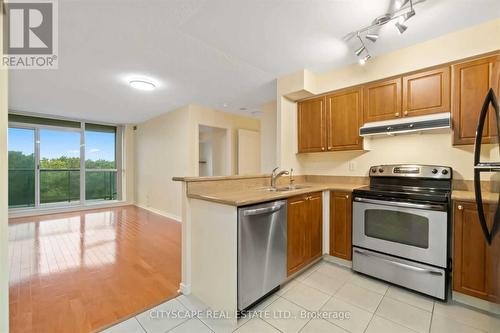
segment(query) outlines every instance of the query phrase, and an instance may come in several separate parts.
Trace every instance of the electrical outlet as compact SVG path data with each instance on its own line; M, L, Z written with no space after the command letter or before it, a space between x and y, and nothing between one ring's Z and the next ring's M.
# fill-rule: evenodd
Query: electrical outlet
M355 171L356 169L356 163L354 161L350 161L349 163L348 161L348 165L349 171Z

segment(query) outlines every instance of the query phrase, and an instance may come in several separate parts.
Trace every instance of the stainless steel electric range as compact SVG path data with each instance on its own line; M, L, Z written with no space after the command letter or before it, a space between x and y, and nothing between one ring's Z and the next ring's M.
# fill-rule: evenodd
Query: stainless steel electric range
M450 242L449 232L450 202L452 182L452 171L451 167L422 165L382 165L370 167L370 185L353 191L353 270L444 300L446 299L448 274L450 262L449 258Z

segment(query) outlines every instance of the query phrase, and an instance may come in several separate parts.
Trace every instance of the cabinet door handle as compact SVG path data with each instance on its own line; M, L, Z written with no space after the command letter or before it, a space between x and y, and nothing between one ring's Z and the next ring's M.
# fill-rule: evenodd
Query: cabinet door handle
M395 116L399 117L400 113L398 112L394 114L396 115Z
M404 116L407 116L408 115L408 111L404 111Z
M325 151L325 147L320 148L323 150L321 151Z
M346 195L345 198L348 199L349 197L349 195Z
M462 205L458 205L457 208L459 210L463 210L463 206Z
M328 150L332 150L334 148L330 146L329 145Z

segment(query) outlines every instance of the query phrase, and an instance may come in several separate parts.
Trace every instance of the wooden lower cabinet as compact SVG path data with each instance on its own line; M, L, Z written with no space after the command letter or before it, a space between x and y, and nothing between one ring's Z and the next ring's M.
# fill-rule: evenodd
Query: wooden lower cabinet
M293 197L288 199L288 216L287 239L288 246L287 261L287 270L288 276L293 274L322 255L322 192L316 192Z
M477 208L475 203L471 202L455 202L454 206L453 227L453 273L453 290L465 294L492 302L496 303L500 303L500 271L500 237L497 236L491 245L488 245L484 238L479 221ZM485 206L488 223L490 228L493 221L492 207Z
M330 194L330 255L347 260L352 260L352 214L351 193L345 192L332 192Z

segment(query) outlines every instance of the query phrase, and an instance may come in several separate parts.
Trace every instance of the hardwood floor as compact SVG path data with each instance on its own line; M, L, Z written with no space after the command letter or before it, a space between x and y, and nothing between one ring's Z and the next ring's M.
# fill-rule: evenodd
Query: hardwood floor
M13 219L9 220L10 308L10 329L12 333L27 332L90 332L176 296L181 277L181 224L177 222L133 206Z

